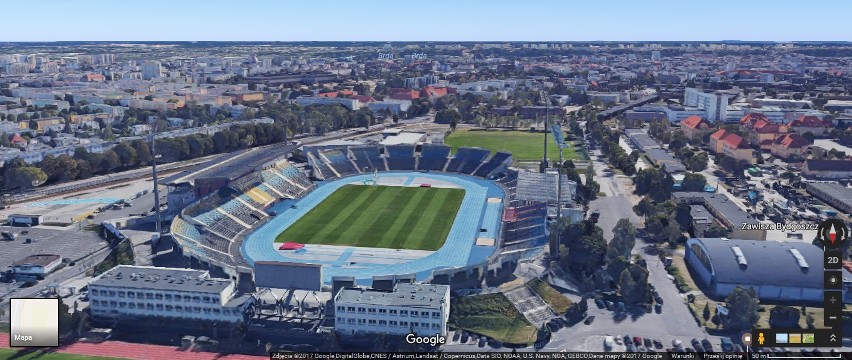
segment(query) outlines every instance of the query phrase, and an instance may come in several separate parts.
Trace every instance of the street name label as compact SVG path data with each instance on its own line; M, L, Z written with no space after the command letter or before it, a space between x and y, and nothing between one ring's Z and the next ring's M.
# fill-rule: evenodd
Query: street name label
M11 318L10 347L49 347L58 346L59 334L59 298L13 298L10 302Z

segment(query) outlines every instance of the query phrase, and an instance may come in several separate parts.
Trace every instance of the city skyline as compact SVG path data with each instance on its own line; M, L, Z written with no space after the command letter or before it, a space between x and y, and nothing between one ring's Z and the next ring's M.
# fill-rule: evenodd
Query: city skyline
M231 2L188 0L178 2L162 0L142 1L130 0L121 2L121 6L106 0L60 1L54 0L6 3L6 14L27 14L36 9L39 26L33 26L33 16L14 16L4 19L9 29L25 29L0 35L0 41L18 42L69 41L714 41L731 40L754 41L847 41L851 28L842 16L852 12L852 4L828 0L810 1L805 9L799 1L778 1L769 6L764 3L720 1L709 4L694 4L665 0L652 4L615 0L603 5L599 3L532 1L523 2L491 1L454 2L441 0L430 3L428 8L415 4L382 2L353 5L342 1L326 1L320 9L310 3L270 2L256 0L242 1L236 10ZM85 13L90 22L82 21L76 26L68 26L68 14Z

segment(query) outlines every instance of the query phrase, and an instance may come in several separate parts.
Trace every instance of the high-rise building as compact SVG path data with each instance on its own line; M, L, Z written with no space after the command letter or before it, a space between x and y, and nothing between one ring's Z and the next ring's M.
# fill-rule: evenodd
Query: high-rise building
M705 114L704 119L710 122L725 121L727 117L727 111L729 95L716 93L706 93L694 88L686 88L684 92L684 105L697 108L700 110L704 110Z
M148 80L161 77L162 69L162 64L158 61L148 61L143 63L141 68L142 76L143 80Z
M28 63L13 63L5 66L5 70L6 74L11 75L21 75L26 74L30 71L30 67Z

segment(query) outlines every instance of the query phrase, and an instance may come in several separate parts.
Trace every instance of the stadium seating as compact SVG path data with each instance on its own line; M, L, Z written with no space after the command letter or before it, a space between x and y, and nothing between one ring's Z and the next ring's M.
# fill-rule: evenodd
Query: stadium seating
M330 167L334 168L341 176L359 173L359 171L342 150L338 149L327 149L319 151L320 159Z
M423 144L421 150L421 154L418 166L418 170L426 170L443 171L447 163L451 148L449 146L440 144Z
M501 166L508 161L511 161L511 153L501 152L497 152L493 157L481 166L475 171L474 175L481 177L486 178L493 172Z
M252 225L262 219L264 215L257 211L253 210L238 200L234 199L223 204L220 209L237 218L245 224Z
M349 150L354 157L354 161L358 167L362 172L370 172L374 170L383 171L387 170L384 160L381 156L380 151L378 146L358 146L356 147L350 147Z
M415 152L415 145L387 145L385 149L386 158L389 170L414 170L416 165Z
M446 172L455 172L468 174L472 174L482 163L486 159L490 153L490 150L478 148L460 147L457 151L454 157L450 161L446 168Z
M274 169L286 178L291 180L292 182L301 187L307 189L313 186L313 185L304 173L303 173L297 168L288 162L282 162L277 165Z

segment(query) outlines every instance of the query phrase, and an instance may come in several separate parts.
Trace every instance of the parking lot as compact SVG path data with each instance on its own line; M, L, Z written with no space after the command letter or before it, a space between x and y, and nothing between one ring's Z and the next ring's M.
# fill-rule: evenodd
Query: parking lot
M62 230L0 226L0 231L16 233L18 237L13 241L1 239L3 250L0 254L0 265L4 270L14 262L35 254L59 254L65 259L76 260L108 245L100 236L97 231L91 231L74 228L67 230ZM32 239L31 243L26 243L27 238Z

